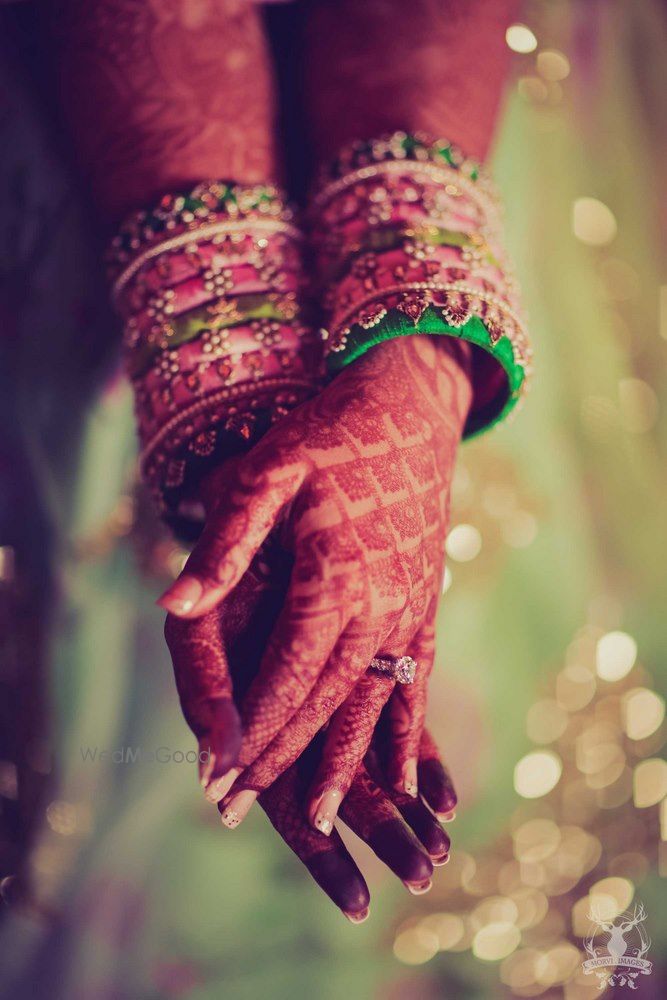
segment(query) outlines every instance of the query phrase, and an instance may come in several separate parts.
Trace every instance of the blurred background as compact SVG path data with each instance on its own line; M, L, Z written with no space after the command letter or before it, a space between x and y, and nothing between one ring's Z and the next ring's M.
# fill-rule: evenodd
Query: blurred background
M331 906L256 809L238 834L224 830L198 789L194 766L177 757L195 746L179 711L155 596L181 566L184 554L160 531L137 487L131 396L117 369L118 329L106 309L97 253L49 99L33 82L40 57L29 4L2 7L0 249L0 650L0 997L60 1000L150 1000L316 996L414 1000L522 997L577 1000L605 994L605 983L582 969L591 906L611 919L642 901L653 969L628 985L644 998L667 994L667 764L661 756L665 740L667 557L667 286L664 188L667 135L667 7L659 0L530 0L506 39L514 54L514 73L493 165L506 200L508 239L525 292L537 361L532 393L516 421L463 448L457 473L430 723L451 765L461 796L452 857L427 896L414 898L350 837L373 894L371 920L354 928ZM139 746L168 749L169 761L119 764L98 751Z

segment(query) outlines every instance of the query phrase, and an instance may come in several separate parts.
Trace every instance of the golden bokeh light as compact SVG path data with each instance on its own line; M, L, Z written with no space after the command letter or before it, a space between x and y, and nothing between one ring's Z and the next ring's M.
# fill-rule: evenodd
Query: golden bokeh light
M469 524L460 524L451 529L446 539L446 550L449 557L457 562L467 562L473 560L480 552L482 545L481 534L477 528Z
M658 804L667 794L667 761L657 758L652 758L640 762L635 769L633 780L633 797L636 808L646 808Z
M545 49L538 53L536 60L537 70L543 78L549 81L555 82L564 80L570 74L570 64L566 55L560 51L555 49Z
M513 848L515 857L518 861L526 863L541 862L554 853L560 844L561 834L559 827L553 821L548 819L537 818L522 824L513 832Z
M511 25L507 28L505 37L508 47L513 51L520 54L527 54L533 52L537 47L538 42L534 32L527 25L520 23L516 23Z
M609 921L613 920L626 910L630 906L636 889L630 880L618 877L606 877L595 883L591 888L588 895L589 907L589 912L599 919Z
M658 870L667 874L667 762L645 755L657 752L665 735L665 701L650 688L651 678L645 665L636 666L634 686L598 684L597 677L606 682L622 681L635 666L638 652L634 639L623 631L604 631L623 621L623 608L607 603L575 633L565 652L564 665L544 695L533 703L526 715L526 731L535 748L516 763L513 786L522 800L511 811L505 832L493 848L476 855L455 851L447 871L447 894L454 911L434 913L399 929L394 951L401 960L416 966L440 951L470 952L484 962L499 962L499 979L518 997L558 996L575 1000L599 995L595 984L583 977L584 948L568 938L573 934L580 939L596 933L594 918L613 921L631 906L637 887L651 872L649 813L633 812L632 801L640 809L658 805L662 842ZM507 494L507 512L498 514L493 491L488 500L500 525L518 509L514 498Z
M612 725L604 722L586 727L577 738L575 744L576 763L579 770L585 774L593 774L603 769L617 759L620 749L615 741L617 736L617 731ZM624 760L622 753L620 758Z
M514 786L517 793L525 798L536 798L546 795L557 785L562 773L562 763L558 755L550 751L534 751L524 756L517 764L514 771Z
M537 974L537 981L544 986L549 987L565 982L575 971L582 961L581 953L577 947L569 942L563 941L544 952Z
M521 997L534 997L542 995L545 991L548 983L557 981L559 970L558 957L554 954L555 950L545 951L535 948L521 948L504 960L500 969L500 975L501 981L511 988L513 995Z
M486 925L476 932L472 944L472 950L475 957L487 961L498 961L506 957L517 948L521 940L521 933L514 923L507 921L497 921Z
M598 199L590 197L580 197L575 200L572 207L572 229L575 237L585 244L593 246L603 246L611 243L616 235L617 229L616 219L608 206Z
M395 957L404 964L415 965L422 964L432 959L439 949L439 942L438 937L431 929L424 927L420 925L403 930L396 936L393 947Z
M439 950L457 951L466 938L466 926L461 916L454 913L443 912L431 914L420 921L419 926L432 932L437 937Z
M636 741L647 738L659 729L665 719L665 701L661 696L647 688L638 687L627 692L624 696L622 705L624 730L629 738Z
M596 651L596 668L598 676L602 679L609 682L615 682L625 677L631 670L635 663L637 655L637 646L633 637L622 631L612 631L602 636L598 641Z
M512 898L517 908L516 926L523 930L528 929L540 923L545 917L549 908L549 902L547 896L540 890L528 887L524 887L512 893Z
M497 923L516 923L518 916L518 908L514 900L509 897L496 895L487 897L474 908L470 916L471 926L475 932L488 924Z

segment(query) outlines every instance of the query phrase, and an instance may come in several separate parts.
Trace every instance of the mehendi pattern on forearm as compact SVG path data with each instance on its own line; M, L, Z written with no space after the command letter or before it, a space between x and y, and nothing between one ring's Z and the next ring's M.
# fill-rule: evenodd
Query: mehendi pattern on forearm
M130 211L144 206L167 192L181 189L209 177L233 177L246 184L280 181L281 165L276 153L275 92L270 56L259 9L255 5L235 0L195 3L166 0L40 0L46 11L61 103L73 137L77 160L92 189L97 210L104 224L115 224Z

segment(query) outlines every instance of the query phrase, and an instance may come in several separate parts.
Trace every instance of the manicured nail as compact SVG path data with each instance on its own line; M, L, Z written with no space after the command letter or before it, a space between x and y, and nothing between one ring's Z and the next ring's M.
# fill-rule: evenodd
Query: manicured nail
M442 813L436 813L437 817L440 822L450 822L455 819L456 815L456 810L452 810Z
M241 774L241 769L237 768L232 768L224 775L210 782L205 789L205 796L211 803L218 803L227 795L237 777Z
M183 575L163 593L156 603L171 612L177 615L187 614L192 611L202 596L204 589L200 581L195 576Z
M403 770L402 783L403 791L413 798L417 798L418 794L417 762L416 758L412 758L405 763Z
M432 887L432 880L430 879L423 882L414 884L408 883L404 883L410 892L414 895L421 895L427 893Z
M331 834L340 804L342 800L342 794L339 790L334 789L326 792L315 802L311 808L311 823L318 831L327 836Z
M450 858L449 852L445 854L435 858L431 856L431 861L433 866L438 867L443 866L447 864Z
M359 924L365 922L368 918L370 913L370 909L371 908L367 907L363 910L355 913L344 913L348 920L354 924Z
M229 798L221 812L221 819L223 824L231 829L235 828L243 821L259 794L257 791L250 789L244 789Z

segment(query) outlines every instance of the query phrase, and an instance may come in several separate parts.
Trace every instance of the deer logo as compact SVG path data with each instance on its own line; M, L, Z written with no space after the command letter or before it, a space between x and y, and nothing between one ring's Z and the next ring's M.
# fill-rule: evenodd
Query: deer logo
M642 903L635 905L632 914L625 912L611 921L601 912L599 907L592 904L588 916L594 927L591 933L584 943L589 957L583 964L584 972L588 974L594 973L600 981L599 988L603 989L610 986L627 986L631 989L637 989L636 980L640 974L649 975L652 970L652 963L644 958L649 949L651 942L643 926L647 916ZM595 938L601 932L608 935L605 942L606 948L595 945Z

